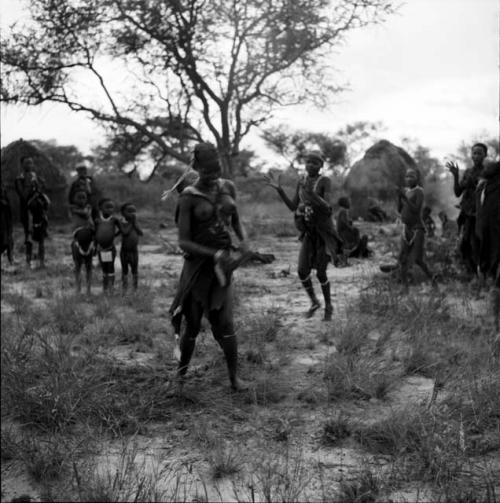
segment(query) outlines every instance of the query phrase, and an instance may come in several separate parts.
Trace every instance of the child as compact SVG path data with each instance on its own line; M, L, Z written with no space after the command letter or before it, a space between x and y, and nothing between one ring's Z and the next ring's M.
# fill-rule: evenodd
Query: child
M70 210L73 226L73 240L71 244L72 255L75 267L74 271L75 275L76 294L80 293L81 289L81 267L85 264L86 278L86 285L87 295L90 295L91 291L92 263L94 248L93 243L95 227L91 217L92 209L88 201L87 193L83 190L79 190L73 194L73 204L70 205Z
M423 221L427 235L430 237L434 237L436 225L431 215L432 211L432 210L429 206L425 206L423 210Z
M404 225L399 261L401 269L401 278L405 288L408 289L408 269L415 263L421 268L431 281L435 285L435 280L424 260L424 251L425 233L424 224L422 218L422 211L424 199L423 189L418 184L418 174L416 170L408 168L405 178L407 189L399 189L398 196L398 210L401 215L401 219Z
M115 208L113 201L108 198L103 198L98 202L99 214L95 221L95 238L96 248L103 275L103 292L106 293L113 290L114 284L114 263L116 256L116 249L114 243L114 238L120 231L118 219L113 215Z
M44 268L45 266L44 258L45 252L44 242L47 236L48 220L47 212L50 205L50 200L46 194L42 192L39 183L33 179L31 192L27 202L27 207L32 216L32 225L31 236L34 241L38 242L38 256L40 268ZM30 267L31 265L31 259L32 245L29 239L26 243L27 257L27 262Z
M365 235L361 236L359 230L354 226L349 214L350 204L349 198L345 197L339 197L338 204L340 209L337 215L336 223L337 225L337 231L344 242L343 264L348 265L348 257L358 257L367 258L372 252L368 248L368 236Z
M120 252L120 258L122 270L122 283L123 293L127 292L128 282L128 271L129 265L131 270L134 290L136 290L138 285L138 247L139 237L144 234L137 224L136 219L136 207L131 203L124 203L121 208L121 212L125 220L120 222L120 230L123 237Z

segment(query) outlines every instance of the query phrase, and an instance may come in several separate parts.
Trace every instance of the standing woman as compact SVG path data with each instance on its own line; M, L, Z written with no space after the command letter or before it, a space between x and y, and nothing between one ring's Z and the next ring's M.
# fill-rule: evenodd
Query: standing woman
M244 389L245 385L237 378L237 343L233 321L231 272L236 264L230 255L231 243L230 229L232 228L240 242L240 249L246 249L243 230L239 218L236 202L236 189L231 181L220 178L221 169L216 148L211 143L200 143L194 147L193 169L198 172L198 180L192 185L185 188L180 195L176 213L180 248L184 251L185 259L179 282L178 290L171 307L172 323L177 330L183 315L186 322L186 329L180 340L180 358L178 370L181 386L193 353L203 314L208 317L214 337L221 347L226 359L231 387L235 391Z
M295 213L295 222L300 234L299 238L302 243L299 254L298 265L298 275L311 301L311 305L305 316L310 318L316 310L320 308L320 303L315 294L311 276L311 270L316 268L316 274L321 286L325 304L324 320L328 321L332 319L333 308L331 301L330 286L327 274L327 266L330 261L336 264L338 260L338 255L342 253L342 240L336 231L331 217L332 209L330 202L331 196L331 183L329 178L319 174L324 162L322 154L318 151L311 151L306 154L305 160L306 176L299 181L294 197L290 200L281 186L279 176L276 182L271 175L266 177L267 183L276 190L289 209Z

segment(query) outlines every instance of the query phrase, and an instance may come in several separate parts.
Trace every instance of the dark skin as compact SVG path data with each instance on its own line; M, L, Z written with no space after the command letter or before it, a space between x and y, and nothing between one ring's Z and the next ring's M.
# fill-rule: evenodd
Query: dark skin
M123 237L122 246L126 249L131 248L135 248L137 244L135 237L131 235L134 231L138 236L142 236L143 232L140 228L137 223L137 208L133 205L127 205L123 210L122 214L127 223L127 224L120 224L120 230Z
M413 170L407 170L405 178L405 182L408 189L398 188L398 210L401 214L404 211L405 207L409 208L412 213L420 213L424 200L423 191L420 190L416 191L413 190L418 186L418 174ZM434 285L435 283L432 274L429 269L422 256L420 254L416 257L415 262L424 272ZM402 281L405 289L408 289L408 264L405 262L401 264L401 271ZM408 225L408 221L404 223Z
M329 179L325 177L318 182L317 193L313 189L316 181L319 177L319 173L323 164L322 162L315 158L311 157L306 159L306 163L305 167L307 174L305 181L305 186L314 203L321 207L330 208L331 192L331 184ZM292 211L296 211L300 202L297 190L294 196L291 200L284 191L280 181L281 175L278 175L276 180L272 174L264 176L266 183L276 190L288 208Z
M202 198L198 197L185 197L180 199L178 225L179 245L183 251L195 257L216 258L219 249L198 243L193 240L191 227L193 218L204 220L213 214L214 206ZM209 200L215 203L219 188L218 183L221 173L220 165L214 164L206 166L202 164L196 166L199 178L193 187L208 196ZM194 340L200 328L199 323L200 314L194 308L191 313L186 313L188 327L181 341L181 361L189 363L194 347ZM248 250L245 240L245 236L236 207L231 214L229 223L240 241L240 251ZM236 391L246 389L247 385L237 377L235 368L231 368L230 373L231 388ZM226 181L224 188L232 198L236 199L236 191L232 182ZM225 353L227 349L224 345L235 341L235 334L227 334L228 339L224 341L218 341ZM183 379L185 368L179 367L179 383L182 390ZM224 260L230 265L233 260L225 251L219 260ZM236 354L236 349L232 349L233 353Z
M194 256L209 257L214 257L218 250L214 248L202 245L196 242L191 239L191 216L204 220L213 210L213 206L209 203L200 198L183 198L180 202L179 209L178 232L180 248L185 252ZM217 183L221 173L220 167L215 169L207 169L202 166L198 168L199 179L193 186L206 195L214 203L218 192L218 187ZM231 216L231 226L240 241L240 250L245 252L248 248L245 239L238 212L236 210ZM231 197L236 198L236 191L234 185L230 182L226 180L226 187Z
M86 287L87 295L91 295L92 267L92 259L91 256L86 259L80 260L82 259L75 260L75 268L74 272L75 276L75 284L76 292L80 294L81 288L81 268L83 263L85 263L86 273ZM71 212L79 216L84 221L88 221L91 214L91 208L88 202L88 198L86 192L80 191L74 195L73 201L74 203L71 207Z
M300 186L303 186L308 198L313 206L327 212L331 211L331 181L326 177L320 177L320 171L324 163L315 156L307 155L305 167L307 175L304 179L300 181L293 199L290 199L284 191L280 182L280 175L276 180L272 174L264 176L264 178L267 184L276 190L281 198L289 209L294 213L298 208L301 203L299 195ZM304 245L304 240L299 254L298 267L298 273L302 283L311 300L311 306L305 315L310 318L316 310L320 308L320 303L314 293L310 277L311 268L308 260L309 252ZM328 258L326 254L318 263L316 268L317 278L322 285L328 285L328 291L329 293L329 287L327 274ZM325 320L331 319L333 309L329 298L331 294L327 293L325 297Z
M447 168L453 176L454 182L454 192L456 197L460 197L464 190L459 181L459 168L457 163L449 161L445 164ZM473 164L473 169L478 172L482 171L484 159L486 158L486 154L483 148L478 146L474 146L471 151L471 157Z

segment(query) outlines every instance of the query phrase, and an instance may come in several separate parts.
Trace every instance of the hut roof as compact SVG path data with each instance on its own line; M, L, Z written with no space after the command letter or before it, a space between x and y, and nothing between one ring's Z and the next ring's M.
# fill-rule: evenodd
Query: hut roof
M13 142L1 149L1 170L2 184L8 188L13 188L14 180L22 171L21 160L22 156L28 156L32 157L35 165L34 171L44 179L47 192L53 192L65 189L67 185L67 181L65 177L59 169L46 154L32 144L22 139Z

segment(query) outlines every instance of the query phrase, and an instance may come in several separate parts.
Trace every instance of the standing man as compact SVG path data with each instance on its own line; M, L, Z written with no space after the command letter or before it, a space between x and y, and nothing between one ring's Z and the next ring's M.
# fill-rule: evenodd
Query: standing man
M22 173L15 178L14 185L19 198L19 207L20 219L24 232L24 240L27 260L31 256L32 246L30 239L30 215L28 207L28 202L32 193L34 183L43 189L44 184L42 179L34 172L34 162L32 156L23 156L21 159Z
M460 209L460 213L457 222L459 226L460 238L459 251L468 273L471 277L477 274L477 270L479 263L479 241L475 232L476 222L476 205L475 194L478 183L483 167L483 162L487 155L487 146L482 143L477 143L472 146L471 155L473 166L465 170L461 180L459 180L459 168L457 164L452 162L447 162L446 166L453 176L454 182L454 191L456 198L461 196Z
M332 320L333 307L331 303L330 285L327 275L327 268L329 261L337 265L342 249L342 241L335 228L332 220L331 193L331 183L328 177L320 175L320 171L324 163L323 155L318 151L311 151L306 154L305 160L306 176L299 181L293 199L289 198L281 186L279 176L276 182L272 176L266 176L267 184L274 188L288 208L294 212L296 226L300 233L301 245L298 262L298 275L311 301L311 305L306 313L306 317L312 317L315 311L320 308L320 303L315 294L311 276L312 269L316 269L316 274L321 286L325 304L324 321Z
M76 167L77 174L77 178L72 182L69 190L68 199L69 204L71 205L75 204L74 199L75 194L80 191L84 191L87 195L87 199L92 208L92 218L96 219L99 213L98 202L100 198L98 189L92 176L88 175L87 167L83 164L81 164Z

